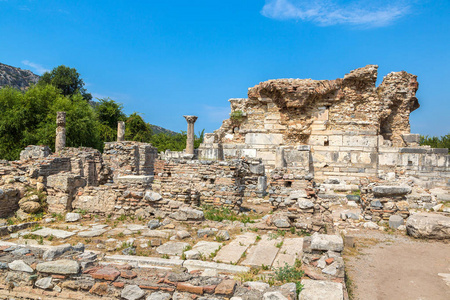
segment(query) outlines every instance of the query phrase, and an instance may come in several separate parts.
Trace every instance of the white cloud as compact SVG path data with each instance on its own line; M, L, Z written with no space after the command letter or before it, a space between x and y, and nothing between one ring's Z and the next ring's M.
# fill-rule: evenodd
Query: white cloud
M330 0L318 0L314 1L296 0L267 0L260 14L270 18L281 20L286 20L290 19L313 22L321 26L327 26L340 24L361 25L369 27L381 27L389 24L410 12L411 5L404 0L354 0L350 1ZM410 3L415 1L409 1Z
M34 70L37 74L41 75L46 72L48 72L51 70L47 69L39 64L34 63L27 60L25 60L21 62L23 64L34 69Z

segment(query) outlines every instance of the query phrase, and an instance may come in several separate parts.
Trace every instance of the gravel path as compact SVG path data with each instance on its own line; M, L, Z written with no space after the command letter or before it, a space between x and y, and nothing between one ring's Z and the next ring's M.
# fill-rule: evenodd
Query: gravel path
M424 300L450 300L450 288L437 273L450 273L450 243L446 242L415 240L403 235L392 235L377 231L363 231L350 234L355 236L359 254L349 254L345 255L347 269L349 277L353 283L353 300L360 300L411 299Z

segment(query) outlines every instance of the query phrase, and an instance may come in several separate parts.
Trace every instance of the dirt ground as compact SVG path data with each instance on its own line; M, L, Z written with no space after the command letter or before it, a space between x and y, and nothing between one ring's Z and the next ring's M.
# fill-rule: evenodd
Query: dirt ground
M356 248L347 248L344 255L348 277L351 281L353 300L384 300L389 299L401 300L405 299L428 300L450 300L450 287L437 273L450 273L450 242L416 240L403 235L395 235L371 230L363 232L348 234L356 237Z

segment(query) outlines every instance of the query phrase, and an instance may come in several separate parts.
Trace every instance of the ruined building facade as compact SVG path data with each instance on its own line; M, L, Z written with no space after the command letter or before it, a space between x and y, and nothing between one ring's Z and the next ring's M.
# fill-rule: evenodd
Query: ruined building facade
M435 149L419 145L419 135L410 133L409 114L420 106L415 95L418 88L417 77L403 71L388 74L377 88L377 66L371 65L350 72L341 79L331 80L291 79L269 80L249 89L247 99L230 99L231 115L215 133L207 134L199 149L193 150L193 135L188 139L187 151L158 153L151 144L123 141L121 133L117 142L106 143L103 154L91 148L64 148L64 122L58 123L58 152L52 155L47 147L30 146L22 152L20 162L0 162L0 207L2 218L18 209L28 186L46 193L49 212L59 212L81 209L103 214L133 214L139 216L177 214L181 219L190 217L180 212L183 207L208 204L239 208L244 201L258 203L289 212L289 217L301 228L320 228L324 221L331 220L330 206L352 192L360 191L367 212L385 218L387 214L400 213L407 217L407 205L417 205L425 196L421 194L408 198L405 194L398 198L398 205L387 201L379 207L371 207L372 185L408 185L426 189L439 188L448 192L450 173L448 149ZM314 223L304 224L301 215L319 216ZM195 116L186 116L191 135L194 131ZM119 131L124 131L123 124L119 124Z
M260 158L268 171L286 168L301 167L317 181L322 182L330 178L339 178L346 182L357 184L362 177L385 177L387 173L396 172L418 177L430 187L448 185L449 158L447 149L432 149L428 147L419 147L419 135L410 133L409 114L420 106L415 95L418 88L417 77L404 71L391 73L385 76L381 84L376 86L378 65L369 65L363 68L357 69L336 80L287 79L271 80L259 84L249 89L247 99L230 99L231 107L231 117L223 122L222 126L212 134L206 134L205 141L199 148L199 159L224 160L241 157Z

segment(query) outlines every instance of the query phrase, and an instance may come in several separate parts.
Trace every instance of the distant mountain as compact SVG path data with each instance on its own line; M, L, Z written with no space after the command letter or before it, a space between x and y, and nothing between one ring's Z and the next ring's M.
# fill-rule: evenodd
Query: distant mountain
M0 63L0 89L6 86L10 86L14 88L22 90L26 90L30 85L35 84L39 81L40 76L37 75L28 70L23 70L19 68L14 67Z
M159 126L150 124L151 128L152 128L153 134L163 133L169 135L175 135L178 133L173 131L172 131Z

